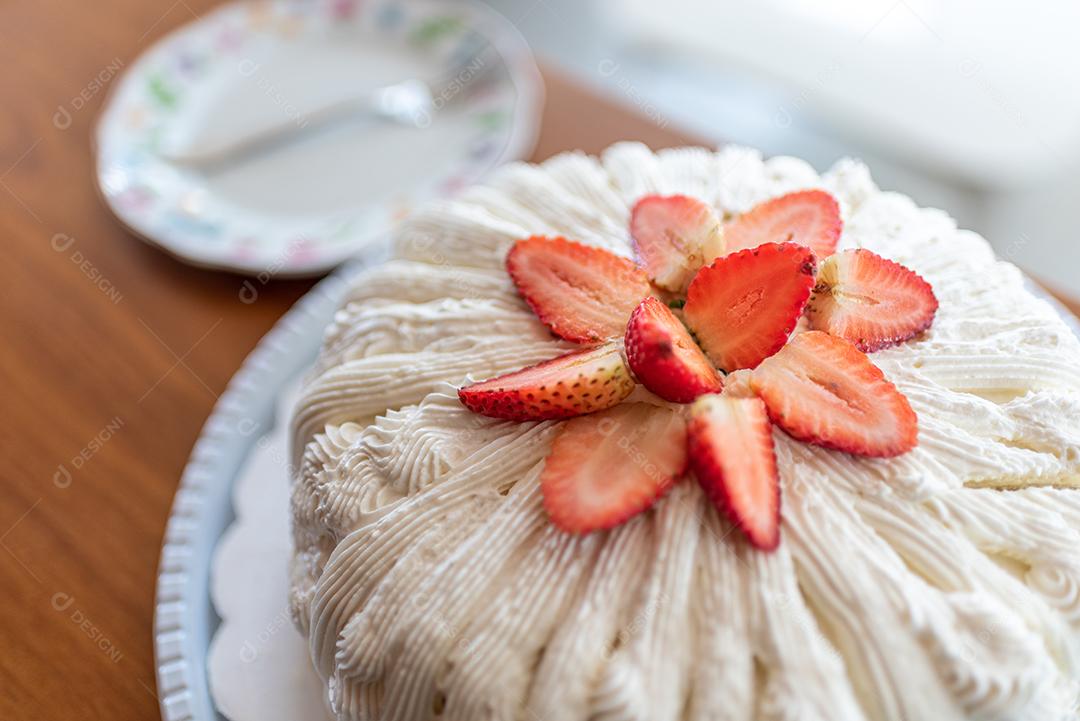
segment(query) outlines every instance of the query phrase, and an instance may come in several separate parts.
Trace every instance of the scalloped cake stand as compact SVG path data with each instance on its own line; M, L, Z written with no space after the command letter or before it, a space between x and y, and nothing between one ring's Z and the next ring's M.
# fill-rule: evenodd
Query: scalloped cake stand
M225 721L211 696L207 668L208 649L221 621L211 601L211 570L216 546L235 519L232 501L234 486L253 452L284 454L284 436L270 437L280 393L315 359L323 332L348 285L349 276L385 258L385 246L378 246L318 284L292 308L258 344L228 385L205 425L180 482L166 531L159 569L155 618L155 646L158 690L164 721ZM1030 289L1050 302L1080 338L1080 320L1031 281ZM277 633L277 620L270 628L263 619L261 628ZM282 552L282 569L288 560Z

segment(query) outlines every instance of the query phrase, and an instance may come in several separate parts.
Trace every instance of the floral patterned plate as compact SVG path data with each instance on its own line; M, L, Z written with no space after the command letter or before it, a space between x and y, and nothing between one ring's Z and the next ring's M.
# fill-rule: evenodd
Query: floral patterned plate
M503 18L474 0L274 0L230 3L165 37L135 62L115 88L96 131L97 181L109 208L134 232L190 264L254 274L292 276L317 274L335 266L384 233L416 204L466 187L496 165L528 155L535 140L543 89L533 58L518 32ZM321 107L410 79L421 79L432 88L432 111L425 122L415 125L361 113L311 128L306 121ZM297 124L297 132L286 141L214 166L185 165L168 160L170 147L230 133L239 136L269 118Z

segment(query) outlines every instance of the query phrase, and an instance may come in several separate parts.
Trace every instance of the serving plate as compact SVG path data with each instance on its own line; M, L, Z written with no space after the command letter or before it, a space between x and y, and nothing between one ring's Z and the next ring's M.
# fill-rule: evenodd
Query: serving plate
M165 531L158 572L154 621L154 637L157 690L164 721L225 721L215 708L209 692L206 661L209 644L220 622L211 602L210 587L211 562L216 545L235 518L231 501L234 482L256 443L271 429L279 391L314 361L324 331L348 286L348 278L385 258L385 244L376 244L320 282L293 306L257 345L225 388L204 426L180 480Z
M329 323L354 274L386 258L385 245L377 245L319 283L290 310L259 343L230 382L205 425L181 479L166 530L159 568L155 617L155 654L159 697L164 721L226 721L215 707L208 687L207 660L210 644L220 622L211 601L210 586L214 549L234 519L231 499L237 477L253 450L271 429L280 392L316 358L324 327ZM1033 282L1027 281L1031 291L1051 304L1080 339L1080 320Z
M111 92L95 132L97 186L108 207L134 233L184 261L206 267L277 276L315 275L330 269L385 232L415 205L470 185L494 167L530 154L538 128L544 88L530 50L511 23L477 0L242 0L228 3L165 36L128 67ZM431 96L422 116L405 123L370 111L378 89L422 82ZM207 148L236 147L237 142L261 136L259 129L278 128L277 142L259 144L259 152L217 155L207 164Z

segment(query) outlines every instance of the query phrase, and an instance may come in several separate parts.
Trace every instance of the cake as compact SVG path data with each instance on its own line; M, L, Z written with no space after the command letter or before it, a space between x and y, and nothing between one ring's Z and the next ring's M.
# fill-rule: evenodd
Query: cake
M1052 308L1027 290L1022 274L946 214L877 188L862 163L845 159L821 176L803 161L740 148L651 150L626 142L595 157L566 153L539 165L510 164L484 185L416 212L396 232L390 260L355 276L308 377L292 421L293 452L291 609L338 720L517 719L536 721L607 719L1051 720L1076 718L1080 691L1080 481L1080 343ZM910 332L877 347L848 337L842 352L870 359L883 393L903 399L918 420L869 457L806 441L767 395L762 397L777 428L746 441L748 459L763 441L771 447L782 522L759 529L711 492L700 460L629 512L589 527L568 527L545 497L546 460L566 429L594 418L514 421L505 402L471 405L483 381L581 351L571 332L540 316L508 269L508 254L528 238L558 239L641 263L630 214L645 197L690 197L709 207L729 230L764 202L809 190L832 196L842 222L837 251L891 261L932 287L935 308ZM636 419L636 409L683 407L708 418L728 394L754 404L758 369L778 363L753 357L721 377L722 395L706 370L692 406L661 400L662 385L610 376L611 413ZM801 304L793 336L772 359L835 340ZM653 282L680 289L692 273L645 264ZM633 322L657 329L679 303L655 303ZM816 258L818 279L790 281L819 295L825 258ZM704 342L710 334L683 317L712 359L724 351Z

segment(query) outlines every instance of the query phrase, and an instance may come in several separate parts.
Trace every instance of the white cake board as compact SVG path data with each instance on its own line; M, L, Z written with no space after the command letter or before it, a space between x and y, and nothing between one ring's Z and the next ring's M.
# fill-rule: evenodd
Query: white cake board
M290 550L287 427L288 412L298 395L299 380L294 379L279 397L275 422L271 432L260 438L238 478L232 498L237 517L216 548L211 574L211 599L222 621L209 647L208 666L210 689L217 710L232 721L316 721L333 718L325 703L326 690L311 664L306 642L293 625L288 608L288 562Z

